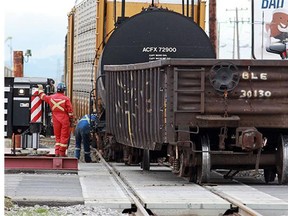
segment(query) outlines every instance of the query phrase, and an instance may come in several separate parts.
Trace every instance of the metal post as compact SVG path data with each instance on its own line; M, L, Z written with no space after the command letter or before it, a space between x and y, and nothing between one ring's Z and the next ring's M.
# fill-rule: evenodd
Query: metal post
M209 3L209 36L212 44L215 51L216 52L217 52L218 48L217 43L218 39L217 38L217 21L216 4L216 0L210 0ZM218 57L218 53L216 53L216 57L217 55Z
M236 24L234 23L236 23L234 19L233 30L233 50L232 55L233 53L233 59L235 59L235 33L236 29L235 28Z
M42 120L42 102L38 95L39 93L38 88L36 87L32 87L31 102L31 114L30 127L30 131L32 134L32 148L34 149L38 149L39 147L40 138L39 134L41 130Z
M239 37L239 21L238 12L238 8L236 7L235 11L236 9L236 34L237 48L237 58L240 59L240 52Z
M39 132L37 133L32 133L32 148L34 149L38 149L39 147L40 139Z

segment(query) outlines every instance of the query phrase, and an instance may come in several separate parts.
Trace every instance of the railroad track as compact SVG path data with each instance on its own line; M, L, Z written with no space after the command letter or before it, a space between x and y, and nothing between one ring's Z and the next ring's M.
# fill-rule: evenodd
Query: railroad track
M275 197L240 182L217 178L217 174L215 174L216 184L201 185L190 183L185 179L180 178L172 174L168 167L156 165L151 167L152 168L149 172L141 170L139 166L127 166L117 163L108 163L101 157L101 161L106 167L128 196L137 211L132 213L137 216L148 215L166 216L171 215L227 215L251 215L255 216L266 215L288 215L288 202Z
M141 199L136 195L134 193L131 186L125 181L126 180L120 177L120 173L115 169L108 163L105 160L98 151L97 154L101 161L106 167L113 176L114 178L117 182L122 188L125 192L131 201L135 206L135 208L137 211L137 216L148 216L150 215L145 208L143 204L142 202L141 204Z

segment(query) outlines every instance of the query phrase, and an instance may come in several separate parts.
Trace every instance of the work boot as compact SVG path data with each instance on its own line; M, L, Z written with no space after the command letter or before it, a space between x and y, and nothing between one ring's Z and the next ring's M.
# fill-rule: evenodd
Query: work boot
M89 157L85 155L85 162L87 163L91 163L92 161L90 155Z
M85 152L84 158L86 163L90 163L92 160L91 159L90 152Z
M85 159L86 164L87 163L91 163L92 162L91 158L89 159Z

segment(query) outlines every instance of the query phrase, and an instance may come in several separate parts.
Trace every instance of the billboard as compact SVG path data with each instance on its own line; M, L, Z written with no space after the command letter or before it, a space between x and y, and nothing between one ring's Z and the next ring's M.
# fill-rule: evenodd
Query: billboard
M257 59L281 59L280 55L271 52L275 46L280 47L288 41L288 0L252 0L252 45L253 57Z

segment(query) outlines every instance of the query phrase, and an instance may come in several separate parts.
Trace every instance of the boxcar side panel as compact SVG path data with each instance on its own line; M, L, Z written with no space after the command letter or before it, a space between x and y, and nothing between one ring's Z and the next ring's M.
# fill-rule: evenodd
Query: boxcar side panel
M106 111L107 123L107 131L116 137L117 142L125 144L133 147L144 148L154 150L158 147L157 143L163 143L163 123L164 116L163 107L164 109L163 79L164 73L161 72L159 68L149 68L145 70L121 71L122 72L112 71L106 71L105 84L109 93L106 95L107 101Z

